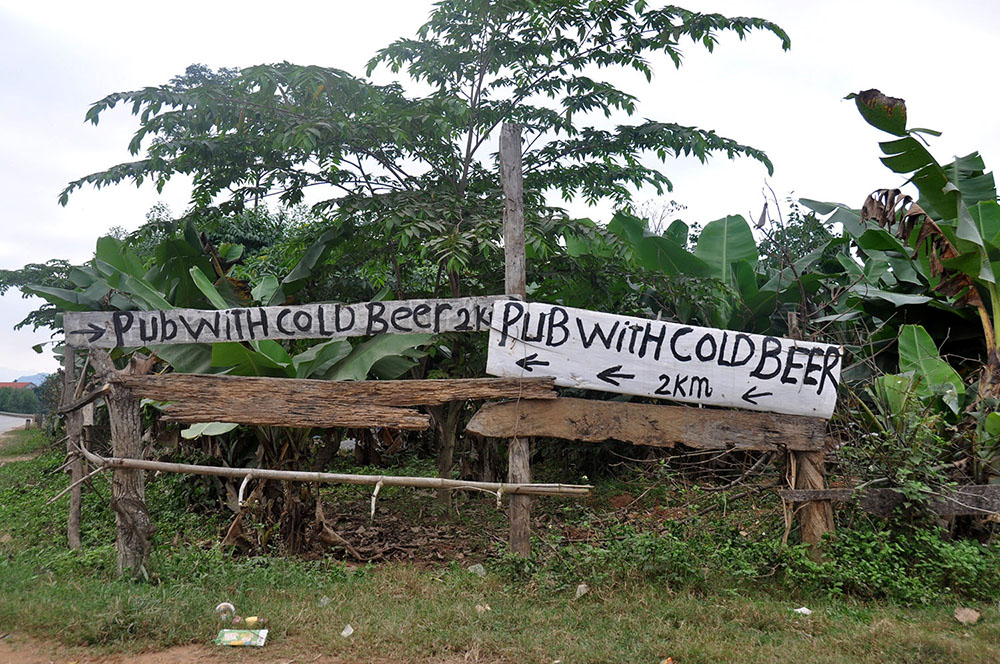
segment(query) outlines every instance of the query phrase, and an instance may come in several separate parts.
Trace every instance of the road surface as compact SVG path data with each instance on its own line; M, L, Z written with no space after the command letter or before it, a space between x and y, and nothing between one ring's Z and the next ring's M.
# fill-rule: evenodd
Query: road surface
M21 417L0 415L0 433L19 428L24 428L25 422L31 416L27 415Z

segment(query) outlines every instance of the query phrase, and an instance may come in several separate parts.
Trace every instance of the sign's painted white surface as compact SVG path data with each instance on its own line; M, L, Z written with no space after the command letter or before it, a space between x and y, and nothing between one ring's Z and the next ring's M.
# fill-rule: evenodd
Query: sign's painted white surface
M486 373L503 377L554 376L556 385L666 399L681 402L828 418L834 410L844 350L838 346L609 314L547 304L508 301L494 303Z

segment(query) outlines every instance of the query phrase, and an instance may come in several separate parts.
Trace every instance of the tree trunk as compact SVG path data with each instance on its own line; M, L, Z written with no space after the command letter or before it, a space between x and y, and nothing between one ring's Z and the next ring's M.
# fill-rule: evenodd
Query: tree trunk
M498 449L498 438L479 436L472 436L471 441L474 459L470 467L469 476L476 481L489 482L498 482L501 478L501 470L502 466Z
M443 479L450 479L454 461L454 455L457 438L457 430L460 416L464 403L460 401L455 401L442 406L427 407L435 424L439 436L438 459L438 476ZM451 490L443 488L438 490L438 502L440 507L446 511L451 509Z
M145 576L145 565L150 549L150 538L155 530L144 500L144 476L141 470L119 468L114 471L111 504L116 516L117 569L120 576L126 573ZM117 372L109 355L104 350L92 349L91 359L99 375L112 386L105 398L109 413L113 456L139 459L143 459L142 428L140 401L129 390L113 380ZM146 374L153 363L149 358L138 358L133 356L126 373L133 374Z

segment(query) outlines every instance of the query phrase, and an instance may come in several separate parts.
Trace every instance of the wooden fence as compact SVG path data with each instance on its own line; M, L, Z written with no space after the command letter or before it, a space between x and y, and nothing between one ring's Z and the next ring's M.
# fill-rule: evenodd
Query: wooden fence
M142 472L146 470L319 482L417 486L484 491L509 496L510 547L521 556L530 552L530 503L532 495L586 495L590 486L531 483L530 438L545 437L592 443L615 439L641 445L764 451L788 453L794 489L786 499L800 502L801 539L815 546L833 526L830 495L825 484L823 446L826 420L835 404L842 352L837 346L696 327L526 301L520 129L506 124L501 131L501 178L505 198L504 229L506 276L505 295L453 299L239 308L222 311L85 312L64 314L67 348L62 411L66 413L70 474L69 546L80 546L80 486L90 475L84 463L114 470L112 505L116 513L120 570L140 568L146 558L151 520L144 503ZM393 478L251 468L223 469L143 460L139 408L141 398L168 402L162 419L177 422L220 422L298 427L382 427L417 430L430 426L429 416L416 409L458 401L488 400L467 425L469 434L509 440L508 482L480 483L435 478ZM154 359L135 354L126 369L116 369L105 349L182 343L235 342L422 332L490 332L487 372L495 378L347 382L177 374L149 375ZM103 398L111 418L112 456L97 456L87 447L84 407ZM555 385L669 399L703 407L559 398ZM97 371L99 389L83 394L87 362ZM76 374L76 352L89 350L83 372Z

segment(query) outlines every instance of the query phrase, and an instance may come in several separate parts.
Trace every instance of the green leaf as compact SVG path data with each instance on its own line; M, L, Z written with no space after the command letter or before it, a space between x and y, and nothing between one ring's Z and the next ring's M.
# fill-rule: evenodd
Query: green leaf
M368 375L374 364L385 357L404 355L411 357L421 355L419 348L429 343L434 339L435 335L429 334L398 335L394 334L377 336L353 348L349 355L339 362L329 371L325 377L331 380L364 380Z
M740 216L729 216L709 223L705 226L699 238L695 254L711 267L713 276L727 283L732 283L732 262L745 261L751 264L756 264L758 257L757 247L748 223Z
M95 300L85 292L38 285L40 286L22 286L21 291L25 294L34 295L43 299L61 309L72 311L78 311L97 310L101 309L99 300Z
M287 377L289 373L285 366L277 362L265 354L248 348L241 343L233 342L212 344L211 365L218 369L226 369L228 374L244 376L260 376Z
M863 299L880 299L898 306L902 306L924 304L934 300L929 296L892 292L870 286L862 283L863 284L857 284L848 289L850 293Z
M345 339L338 338L319 343L296 355L292 360L297 378L321 378L338 362L350 354L353 346Z
M255 301L267 306L272 305L281 303L273 301L274 296L278 293L280 286L276 276L269 274L265 274L257 285L252 289L251 294Z
M681 247L686 247L690 234L689 226L684 222L678 219L673 221L664 233L664 237Z
M118 288L130 294L139 300L139 304L146 305L142 308L149 310L169 310L175 308L165 297L143 278L127 274Z
M145 270L135 254L118 239L110 236L101 236L97 241L95 256L100 260L112 266L120 272L138 277L143 275Z
M754 297L758 294L757 276L752 266L749 261L742 260L732 264L734 279L734 283L738 289L744 301Z
M956 371L940 357L933 340L921 325L905 325L900 329L899 340L899 353L900 371L905 372L913 372L919 383L915 389L919 392L921 388L933 390L939 386L947 386L943 395L946 404L957 414L959 398L964 397L964 384Z
M981 201L969 209L970 216L984 243L989 249L1000 249L1000 204L995 200L990 201Z
M889 374L876 377L872 383L872 390L886 405L891 413L902 413L906 412L909 399L913 392L913 377Z
M868 228L856 240L859 247L864 250L889 251L895 251L901 253L909 253L909 250L893 235L881 228Z
M315 268L329 252L334 242L343 236L343 229L340 225L328 229L310 245L303 256L281 283L285 294L290 294L300 289L312 274Z
M418 360L400 355L384 357L373 364L369 374L383 380L393 380L402 377L405 373L418 364Z
M196 423L181 431L181 436L185 439L195 439L202 436L215 436L224 434L236 429L239 425L234 423L230 423L210 422L211 423Z
M267 339L249 341L251 346L260 353L266 356L276 363L286 368L290 375L294 375L294 371L292 367L293 362L291 357L283 346L277 340Z
M212 346L208 344L180 344L178 345L157 345L149 346L149 350L172 367L177 373L217 373L218 369L212 366Z
M885 132L898 136L906 136L906 111L905 102L901 99L886 96L878 90L871 89L861 92L848 94L844 99L854 99L857 107L863 118L871 125Z
M189 273L193 281L197 287L213 306L219 309L227 309L231 306L218 291L212 281L196 266L190 268Z
M618 237L630 247L636 264L647 269L661 272L667 275L711 276L713 270L709 264L666 237L648 234L646 227L646 222L625 212L617 212L607 227L609 233Z
M994 412L990 412L986 417L984 421L984 430L991 436L996 437L1000 436L1000 413Z

